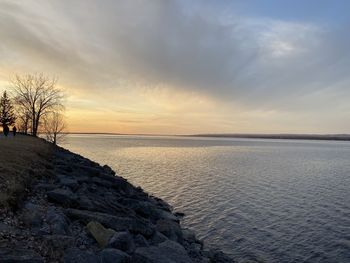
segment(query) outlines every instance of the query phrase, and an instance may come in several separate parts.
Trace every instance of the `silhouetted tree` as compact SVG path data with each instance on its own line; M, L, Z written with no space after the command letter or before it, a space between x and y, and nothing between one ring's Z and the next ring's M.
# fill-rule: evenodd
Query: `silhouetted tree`
M2 96L0 100L0 123L3 127L5 126L9 126L15 123L16 119L16 117L14 112L14 108L10 98L8 96L6 91L4 91Z
M17 118L16 122L18 126L18 131L23 133L26 134L27 134L29 129L31 126L31 118L30 113L26 111L21 107L16 107L17 114Z
M26 114L30 116L31 130L33 136L37 136L37 134L41 119L45 114L51 111L60 110L63 108L62 101L64 97L62 90L56 87L57 79L55 78L50 78L41 73L39 74L35 74L17 75L11 80L12 86L15 92L16 96L16 103Z
M43 128L46 135L46 139L56 145L64 136L63 131L64 131L66 127L64 117L64 115L58 112L50 112L44 116L44 124Z

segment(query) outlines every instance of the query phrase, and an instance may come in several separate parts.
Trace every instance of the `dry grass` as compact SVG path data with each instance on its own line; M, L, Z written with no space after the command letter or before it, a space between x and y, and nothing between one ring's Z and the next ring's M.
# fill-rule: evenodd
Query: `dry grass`
M18 135L15 137L4 137L2 133L0 136L0 207L5 208L16 208L19 202L26 194L33 180L48 173L48 168L50 168L51 164L50 160L52 156L53 149L52 145L40 139L29 136Z

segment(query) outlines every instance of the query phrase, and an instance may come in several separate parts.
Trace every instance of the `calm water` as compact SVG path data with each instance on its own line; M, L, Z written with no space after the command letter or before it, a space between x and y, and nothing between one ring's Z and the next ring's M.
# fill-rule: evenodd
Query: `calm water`
M124 136L92 135L69 135L63 146L100 163L110 165L120 175L149 192L169 202L177 210L185 212L184 225L192 228L208 244L219 247L239 261L250 259L257 259L269 262L350 262L350 142L342 142L270 140L246 139L232 139Z

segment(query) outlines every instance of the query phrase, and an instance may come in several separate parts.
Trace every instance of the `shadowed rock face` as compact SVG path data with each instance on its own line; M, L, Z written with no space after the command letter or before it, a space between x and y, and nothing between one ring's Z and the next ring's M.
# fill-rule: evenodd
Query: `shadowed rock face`
M202 242L197 239L192 231L181 228L180 219L177 215L173 214L170 206L160 199L151 197L140 189L133 186L124 179L118 176L107 166L101 166L87 159L57 147L53 167L53 176L39 180L33 188L23 208L18 211L18 216L13 215L14 223L2 225L2 229L10 229L15 232L19 232L24 242L18 237L14 237L6 249L0 248L0 262L54 262L128 262L171 263L204 262L234 262L219 251L204 250ZM19 254L15 253L19 248L23 252Z
M44 260L39 255L34 252L30 250L20 249L0 249L0 262L21 262L40 263L44 263Z

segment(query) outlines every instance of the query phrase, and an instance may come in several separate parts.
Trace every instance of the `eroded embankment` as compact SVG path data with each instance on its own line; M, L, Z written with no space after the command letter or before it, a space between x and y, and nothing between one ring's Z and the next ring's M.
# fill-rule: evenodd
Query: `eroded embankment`
M179 215L172 213L171 207L159 198L150 196L141 189L133 186L124 179L118 176L107 166L103 167L87 159L58 147L54 151L52 165L47 165L46 175L37 180L19 209L14 212L2 213L0 227L0 262L156 262L234 262L219 251L205 249L202 242L196 238L193 231L181 228Z

